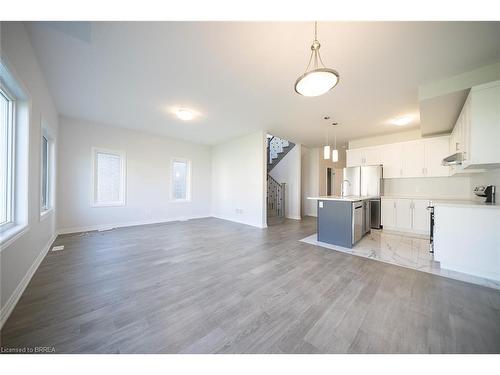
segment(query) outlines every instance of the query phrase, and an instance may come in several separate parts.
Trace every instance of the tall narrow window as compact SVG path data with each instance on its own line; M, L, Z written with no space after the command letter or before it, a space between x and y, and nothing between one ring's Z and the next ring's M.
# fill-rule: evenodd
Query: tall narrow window
M190 201L190 161L182 159L173 159L171 167L172 175L172 179L171 194L172 200L177 201Z
M93 154L93 206L119 206L125 204L125 157L124 153L110 150L94 149Z
M9 94L5 91L0 89L0 176L0 227L3 228L13 223L13 198L12 194L13 188L13 171L14 167L13 162L13 124L14 102Z
M48 156L49 150L48 140L44 135L42 138L42 208L46 211L49 207L49 199L48 195L49 190L48 186L49 180L49 169L48 165L49 161L49 154Z
M54 142L50 128L43 118L41 124L41 151L40 158L41 162L40 167L40 214L42 218L53 209L53 194L55 181L54 178L55 165L54 160Z

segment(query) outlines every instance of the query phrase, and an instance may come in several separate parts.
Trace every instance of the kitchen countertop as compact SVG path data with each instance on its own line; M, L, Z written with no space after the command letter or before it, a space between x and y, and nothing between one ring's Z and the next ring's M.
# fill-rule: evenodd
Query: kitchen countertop
M432 200L433 207L439 206L443 206L464 207L468 207L489 208L495 208L500 209L500 203L485 203L484 201L466 200Z
M437 197L419 196L403 196L389 195L385 195L380 198L383 199L414 199L427 200L431 201L433 206L445 206L468 207L475 207L496 208L500 208L500 203L485 203L483 198L475 200L473 199L466 199L444 198Z
M371 199L377 199L381 197L377 196L319 196L317 197L309 197L306 199L317 200L323 200L342 201L353 202Z

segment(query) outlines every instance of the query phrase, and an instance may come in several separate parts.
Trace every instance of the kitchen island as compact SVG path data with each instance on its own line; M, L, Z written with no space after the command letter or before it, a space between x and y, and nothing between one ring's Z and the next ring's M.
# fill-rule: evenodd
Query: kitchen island
M317 241L349 248L350 248L366 234L370 232L371 223L370 200L379 199L379 197L373 196L321 196L317 197L310 197L307 199L317 200Z

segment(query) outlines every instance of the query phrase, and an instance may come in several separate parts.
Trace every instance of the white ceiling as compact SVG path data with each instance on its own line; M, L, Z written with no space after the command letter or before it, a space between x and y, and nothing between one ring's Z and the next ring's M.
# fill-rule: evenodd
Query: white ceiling
M318 31L323 62L340 73L340 83L335 89L322 97L308 98L297 95L293 87L296 78L303 73L308 61L313 28L313 23L253 22L145 22L39 23L27 23L33 44L60 114L150 132L212 145L259 129L311 146L325 143L326 123L322 116L328 115L340 124L338 128L338 141L405 130L386 123L393 117L414 113L418 119L411 127L418 127L419 106L417 95L418 85L492 63L500 60L500 22L320 22ZM201 114L194 122L183 122L171 115L170 110L179 106L192 108Z

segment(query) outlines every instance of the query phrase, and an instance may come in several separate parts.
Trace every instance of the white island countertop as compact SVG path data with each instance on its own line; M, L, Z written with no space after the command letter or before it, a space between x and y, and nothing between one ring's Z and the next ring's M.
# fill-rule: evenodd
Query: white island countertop
M378 199L381 197L379 196L355 196L349 195L351 196L327 196L309 197L306 199L315 200L322 200L341 201L353 202L371 199Z

